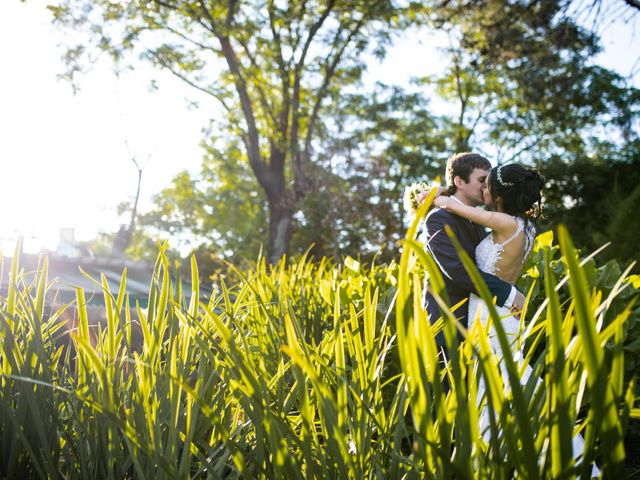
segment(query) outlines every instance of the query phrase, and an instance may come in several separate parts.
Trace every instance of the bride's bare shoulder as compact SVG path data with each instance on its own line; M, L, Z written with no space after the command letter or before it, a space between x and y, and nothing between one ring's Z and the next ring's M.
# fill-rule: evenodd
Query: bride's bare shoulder
M517 217L501 212L494 212L494 225L493 230L494 234L494 238L498 244L513 237L519 228L519 223Z

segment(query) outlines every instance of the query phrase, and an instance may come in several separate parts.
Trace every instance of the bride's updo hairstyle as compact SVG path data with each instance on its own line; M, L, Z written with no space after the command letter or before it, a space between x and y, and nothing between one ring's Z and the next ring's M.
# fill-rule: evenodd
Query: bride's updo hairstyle
M494 199L501 196L505 213L512 215L536 220L540 214L541 208L541 194L545 181L541 174L536 169L528 169L518 164L509 164L492 168L489 177L489 184L490 192Z

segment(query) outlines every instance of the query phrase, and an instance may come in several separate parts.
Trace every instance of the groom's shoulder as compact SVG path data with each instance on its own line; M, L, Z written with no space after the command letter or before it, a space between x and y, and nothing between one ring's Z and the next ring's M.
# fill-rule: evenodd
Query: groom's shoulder
M425 221L428 223L443 223L447 224L457 221L459 217L453 214L449 211L443 208L435 208L427 214Z
M429 212L425 219L424 228L427 236L434 235L440 231L444 231L445 226L450 226L453 230L457 232L459 228L459 217L453 214L449 211L443 208L435 208Z

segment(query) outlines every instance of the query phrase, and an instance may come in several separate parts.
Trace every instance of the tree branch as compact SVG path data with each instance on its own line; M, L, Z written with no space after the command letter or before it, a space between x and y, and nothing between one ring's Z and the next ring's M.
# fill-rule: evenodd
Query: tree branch
M458 123L459 131L457 135L459 139L458 150L462 147L463 138L461 133L464 126L464 120L468 99L468 95L463 94L463 87L460 72L459 56L455 53L453 58L454 64L454 72L456 84L456 89L458 98L460 102L460 110L459 114Z
M227 17L225 23L227 29L229 29L231 26L233 22L238 4L238 0L229 0L229 4L228 8Z
M234 84L239 97L241 106L247 127L247 154L250 165L256 177L265 190L268 195L273 195L272 184L269 180L269 173L263 160L260 153L259 140L259 136L252 104L247 88L246 82L241 73L239 61L231 43L228 35L220 33L216 27L215 21L206 6L203 0L199 0L200 7L211 24L212 32L218 40L221 46L226 61L234 80ZM227 21L233 20L232 10L230 7ZM229 5L233 5L234 0Z
M282 103L281 110L279 115L280 131L283 140L286 139L288 128L289 121L288 123L290 104L289 92L290 84L289 72L282 54L282 44L279 32L276 28L275 21L275 14L273 10L274 6L273 1L270 1L268 8L271 32L276 46L277 60L279 70L282 84L281 88L282 98Z
M174 75L186 83L190 86L202 92L211 96L220 102L227 111L231 112L231 110L226 103L222 97L209 89L198 84L173 68L170 63L164 60L161 55L152 50L148 50L148 53L153 56L160 65L170 71Z
M292 50L292 54L291 59L293 59L295 55L295 51L297 50L299 45L302 38L301 31L300 27L306 13L307 1L303 0L300 6L300 12L299 16L300 21L296 23L295 30L295 38L291 29L291 24L288 25L288 29L290 36L292 40L291 44Z
M335 0L330 0L325 10L321 16L312 26L310 30L302 52L299 60L296 66L296 71L299 72L303 68L307 53L312 42L314 37L325 21L328 16L335 5Z
M217 49L211 45L206 45L193 39L173 28L167 25L162 28L174 34L180 38L198 47L203 50L208 50L218 54L222 54L221 50Z
M266 114L275 125L279 124L278 123L274 113L273 108L269 103L267 96L264 90L261 86L262 82L257 81L253 82L253 86L258 92L261 104ZM246 42L238 36L237 40L242 47L251 65L256 71L256 73L261 72L261 67L259 66L255 57L251 52Z
M543 137L537 136L531 144L526 145L517 151L507 159L504 163L511 163L519 156L523 153L530 150L540 143ZM527 137L524 134L520 136L520 140L516 142L513 142L514 145L519 143Z
M234 109L231 108L226 101L223 96L211 90L196 83L192 80L176 70L158 54L153 51L148 52L155 57L157 62L175 76L193 88L206 94L212 97L219 102L224 109L229 115L228 117L232 125L234 125L239 131L243 132L243 139L246 135L246 132L243 126L236 120L234 120Z
M305 140L304 155L304 159L308 160L310 153L310 146L313 133L318 116L321 104L327 94L329 85L332 78L335 74L336 69L347 47L359 32L365 22L367 15L363 14L362 18L358 22L333 58L329 65L330 56L326 57L325 65L327 65L323 82L318 92L316 100L309 123Z
M480 122L484 117L484 114L490 103L488 98L484 103L484 105L479 106L477 114L474 121L471 126L467 130L467 134L465 138L465 142L468 146L471 138Z
M294 170L299 151L298 139L299 135L299 119L300 97L300 84L302 71L309 48L316 34L328 17L335 4L335 0L330 0L325 10L317 21L312 25L299 59L294 70L294 81L292 99L292 107L291 136L290 145L292 160L294 163Z
M202 20L195 10L187 6L187 12L190 14L191 18L204 28L206 30L214 34L213 27L214 23L208 25L202 21ZM161 0L152 0L157 4L170 10L175 11L179 11L179 8L177 6L170 4L165 1ZM213 20L209 14L209 18L212 22ZM208 11L205 13L209 13Z

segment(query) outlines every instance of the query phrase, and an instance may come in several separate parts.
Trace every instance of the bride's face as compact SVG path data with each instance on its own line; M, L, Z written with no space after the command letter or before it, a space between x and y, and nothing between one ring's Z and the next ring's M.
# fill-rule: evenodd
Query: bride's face
M491 209L491 211L494 207L494 199L491 193L490 188L489 181L489 177L487 176L482 190L483 198L483 202L486 208Z

